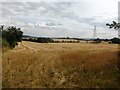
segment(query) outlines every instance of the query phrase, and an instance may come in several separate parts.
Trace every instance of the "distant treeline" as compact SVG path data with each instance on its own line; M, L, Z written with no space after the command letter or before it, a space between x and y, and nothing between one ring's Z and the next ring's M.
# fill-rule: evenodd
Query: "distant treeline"
M113 38L112 40L111 38L111 42L116 44L120 44L120 39L118 38Z
M23 39L25 41L29 41L41 43L50 43L55 42L53 40L49 38L45 38L39 37L40 38L35 38Z
M81 41L79 40L86 41L87 42L92 41L92 43L100 43L104 41L105 42L117 44L120 44L120 39L118 38L106 39L102 39L96 38L98 39L92 39L88 40L76 38L67 38L69 37L65 38L56 38L57 39L63 39L65 40L59 41L54 41L54 40L50 38L39 37L37 38L26 38L22 39L25 41L29 41L41 43L78 43ZM66 39L75 39L73 40L65 41L67 40ZM76 40L78 41L73 41ZM54 39L55 39L55 38L54 38Z
M103 41L106 42L116 44L120 44L120 39L118 38L106 39L100 39L98 38L94 40L95 42L100 43Z

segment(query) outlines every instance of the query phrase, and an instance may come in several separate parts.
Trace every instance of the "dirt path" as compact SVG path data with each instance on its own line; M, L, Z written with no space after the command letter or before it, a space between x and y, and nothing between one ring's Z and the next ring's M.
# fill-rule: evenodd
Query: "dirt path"
M24 45L26 44L24 42L20 42L19 41L18 46L17 46L13 49L8 51L11 52L23 52L27 50L27 51L32 52L36 51L38 49L33 48L28 45Z

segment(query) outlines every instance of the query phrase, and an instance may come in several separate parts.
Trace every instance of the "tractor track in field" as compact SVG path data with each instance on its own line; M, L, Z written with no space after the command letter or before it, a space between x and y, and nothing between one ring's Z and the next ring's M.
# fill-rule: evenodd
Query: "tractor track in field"
M17 44L19 45L17 46L13 49L8 51L11 52L23 52L27 50L29 52L34 52L38 50L29 46L25 45L25 43L21 42Z

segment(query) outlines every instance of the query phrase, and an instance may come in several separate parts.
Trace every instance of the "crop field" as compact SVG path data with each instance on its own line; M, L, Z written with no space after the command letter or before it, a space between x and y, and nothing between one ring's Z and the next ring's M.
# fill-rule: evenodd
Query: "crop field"
M2 75L2 84L3 88L77 88L118 88L119 86L118 77L120 76L118 67L118 45L116 44L105 44L99 43L101 44L85 43L37 43L25 41L21 43L13 49L7 51L3 53L2 60L2 70L3 68Z

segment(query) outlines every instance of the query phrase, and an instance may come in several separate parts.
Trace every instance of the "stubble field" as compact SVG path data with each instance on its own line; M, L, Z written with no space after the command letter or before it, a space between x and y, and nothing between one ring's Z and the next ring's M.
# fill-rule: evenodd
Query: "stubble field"
M118 45L112 44L105 44L79 43L38 43L23 41L22 43L18 43L20 44L12 50L3 53L2 66L3 70L2 75L3 75L2 80L2 84L3 88L42 88L46 87L51 88L70 88L74 87L87 88L108 88L106 87L112 88L119 87L118 79L119 75L118 62Z

